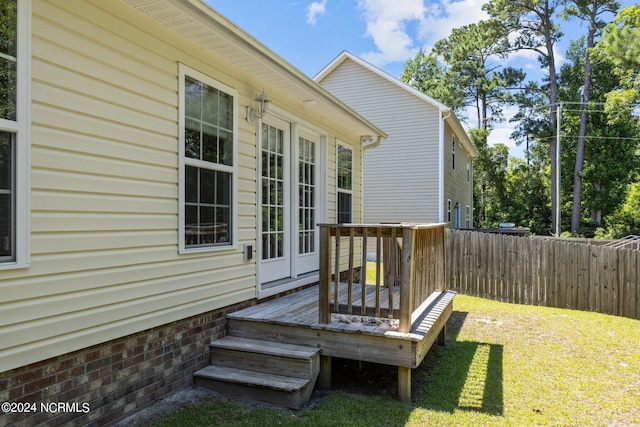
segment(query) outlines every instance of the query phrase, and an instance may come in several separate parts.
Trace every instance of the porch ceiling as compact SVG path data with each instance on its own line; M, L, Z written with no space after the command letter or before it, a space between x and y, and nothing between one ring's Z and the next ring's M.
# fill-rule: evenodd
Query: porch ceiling
M306 100L315 100L316 104L304 106L351 130L358 135L387 136L384 132L344 104L311 79L247 33L200 0L121 0L125 3L219 57L254 76L258 79L302 104Z

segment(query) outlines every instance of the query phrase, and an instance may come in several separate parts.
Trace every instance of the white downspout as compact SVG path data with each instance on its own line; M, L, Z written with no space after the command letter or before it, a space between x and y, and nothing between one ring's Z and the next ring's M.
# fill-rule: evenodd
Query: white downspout
M364 214L365 216L364 207L364 201L365 197L364 196L365 191L364 178L364 168L365 170L364 163L365 159L364 158L366 150L376 148L381 144L382 140L382 136L377 136L376 141L363 146L362 153L361 179L361 188L362 186L361 195L361 223L365 223ZM364 136L362 139L363 143L365 142Z
M439 111L441 119L439 122L439 168L439 183L438 187L439 197L438 205L439 207L438 220L439 224L444 222L444 138L445 120L451 116L451 110L441 110ZM449 113L443 117L442 115L445 111Z
M382 137L378 135L376 141L366 145L363 145L363 151L364 151L378 147L381 143L382 141Z

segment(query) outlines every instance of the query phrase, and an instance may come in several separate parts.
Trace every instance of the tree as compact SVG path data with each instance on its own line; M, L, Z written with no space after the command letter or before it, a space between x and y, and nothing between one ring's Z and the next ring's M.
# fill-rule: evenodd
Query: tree
M523 71L508 67L504 68L500 60L505 59L509 49L508 34L502 24L497 21L479 21L481 22L454 29L449 37L437 42L432 52L427 54L421 49L413 59L407 61L400 79L441 102L453 108L456 114L460 114L463 107L473 107L476 111L477 128L486 127L489 111L494 121L501 119L503 107L514 100L510 92L519 89L525 77ZM438 58L442 58L445 63L439 63Z
M428 54L421 48L414 58L407 61L399 80L404 82L453 109L456 114L460 115L464 106L464 94L455 80L455 77L445 65L439 62L436 54L432 52Z
M627 70L640 67L640 5L637 4L632 6L624 8L616 15L612 22L605 27L601 41L599 43L599 47L613 62L617 66Z
M449 74L454 76L453 80L463 95L464 105L476 108L477 128L486 128L490 112L493 121L501 120L503 107L513 101L511 91L519 89L525 77L523 71L508 67L504 68L500 60L505 60L510 48L508 33L500 22L493 20L479 22L454 29L449 37L439 41L435 44L434 53L443 57L449 68Z
M584 166L585 154L585 140L587 129L587 121L588 117L587 110L588 104L591 98L592 72L591 50L595 45L595 40L606 23L600 19L601 15L607 13L615 13L619 7L618 2L610 0L573 0L573 4L565 9L565 15L569 17L575 17L588 23L588 27L584 66L584 78L583 78L580 120L576 150L576 156L573 179L573 206L571 220L571 232L574 233L580 228L581 222L582 192L582 178L581 174Z
M630 234L640 234L640 181L629 185L625 201L621 208L614 213L611 217L606 219L607 229L599 228L596 233L596 237L612 239L617 239Z
M608 111L619 111L626 110L630 112L634 108L634 104L640 97L640 4L621 9L611 23L604 28L603 33L593 52L595 57L603 60L607 60L614 64L614 72L620 81L620 86L607 94L607 103L606 107ZM614 115L612 121L616 121Z
M531 50L537 53L541 64L548 72L547 88L548 92L548 103L551 107L548 116L549 156L551 160L551 176L556 176L556 168L555 161L557 153L557 141L550 135L555 135L558 99L558 80L554 50L555 44L562 35L558 26L554 21L556 14L566 4L566 0L491 0L482 7L492 18L502 22L512 36L512 50ZM556 195L559 190L557 183L552 178L551 183L552 218L555 232L556 216Z
M508 147L503 144L497 144L491 147L487 145L488 130L484 129L471 129L470 134L471 140L480 152L474 163L474 217L476 221L476 226L481 228L495 226L500 222L504 221L502 208L506 202L506 180L509 157Z
M528 163L516 158L512 158L509 164L506 179L506 197L507 203L503 208L503 215L505 220L523 226L530 228L531 232L538 235L547 235L550 230L550 215L548 174L544 173L548 166L548 156L541 150L542 146L535 146L532 154ZM536 155L535 151L540 151L540 155Z
M627 113L624 119L609 124L609 116L602 110L600 103L610 91L619 84L612 70L613 65L609 62L596 62L591 73L592 80L591 97L594 102L587 111L589 119L585 128L584 163L580 173L581 180L584 184L583 201L580 215L582 220L588 220L595 225L599 225L603 218L613 215L625 198L628 185L638 177L640 162L637 151L639 146L638 133L638 120ZM578 104L585 72L584 64L586 59L585 41L583 36L578 42L573 42L567 54L568 63L562 66L560 74L560 92L562 99ZM563 116L564 151L562 168L573 169L577 160L571 153L576 152L579 139L578 132L582 125L582 116L585 111L581 108L567 108ZM571 180L563 180L563 188L567 194L571 194ZM576 233L580 231L580 227L571 232Z

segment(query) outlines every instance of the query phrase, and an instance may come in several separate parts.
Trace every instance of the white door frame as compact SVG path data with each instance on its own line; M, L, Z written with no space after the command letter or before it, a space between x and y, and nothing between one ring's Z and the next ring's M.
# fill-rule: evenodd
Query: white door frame
M327 136L325 132L301 120L297 120L276 107L270 106L269 114L263 119L258 120L257 127L257 212L257 294L257 298L263 298L310 283L318 280L317 268L313 269L310 263L317 264L319 253L318 224L326 221L327 216L326 205L327 179L326 175L328 152ZM284 181L289 181L286 194L289 209L285 209L287 218L289 240L286 248L289 252L289 264L286 268L286 277L274 278L274 273L267 266L269 262L262 262L262 122L271 125L279 126L286 122L289 126L288 173ZM315 253L299 256L298 231L299 218L298 203L298 148L300 135L317 143L316 152L317 157L315 171L316 184L315 201ZM306 258L311 258L305 267L302 260Z
M291 124L276 117L269 117L259 122L258 143L258 157L259 165L257 174L259 181L258 190L258 215L259 235L258 241L261 282L269 282L291 276L291 233L293 228L291 219L291 194L292 176L290 168L291 162ZM272 150L269 146L269 167L276 167L271 179L267 179L271 194L265 195L263 189L263 142L262 129L264 125L273 127L278 131L282 131L281 135L276 134L277 137L282 137L282 147ZM264 236L265 231L263 225L265 221L269 224L275 222L277 232L271 232ZM267 243L267 251L274 251L275 254L267 253L268 259L263 259L265 252L265 245L262 238L267 238L272 244ZM263 219L265 203L270 213L267 217ZM266 196L267 202L262 202ZM282 166L277 167L276 162ZM270 164L272 159L275 164Z
M291 191L292 197L291 206L293 207L292 220L292 226L293 226L291 247L293 251L292 262L292 277L295 278L302 274L318 270L319 256L319 230L317 225L319 222L319 211L321 210L320 199L321 186L320 183L320 170L321 162L320 149L322 145L322 137L316 133L300 126L294 125L294 130L292 133L292 187L295 183L296 188ZM300 202L300 138L310 141L315 145L313 166L314 170L313 177L313 217L314 227L312 231L313 237L307 242L313 246L312 251L301 255L300 252L300 238L299 234L300 216L301 209Z

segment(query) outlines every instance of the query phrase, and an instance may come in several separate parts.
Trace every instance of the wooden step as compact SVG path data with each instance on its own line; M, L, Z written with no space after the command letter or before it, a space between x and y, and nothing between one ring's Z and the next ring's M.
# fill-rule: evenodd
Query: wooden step
M226 367L305 379L315 379L319 369L319 349L311 347L229 336L227 336L211 343L211 364Z
M294 409L298 409L306 404L311 394L315 380L297 378L214 365L210 365L198 371L194 375L196 384L227 395L265 402Z
M256 339L245 338L228 335L215 341L210 344L212 348L222 348L235 349L250 352L267 354L279 356L282 355L292 358L308 359L319 353L321 350L314 347L267 341Z

